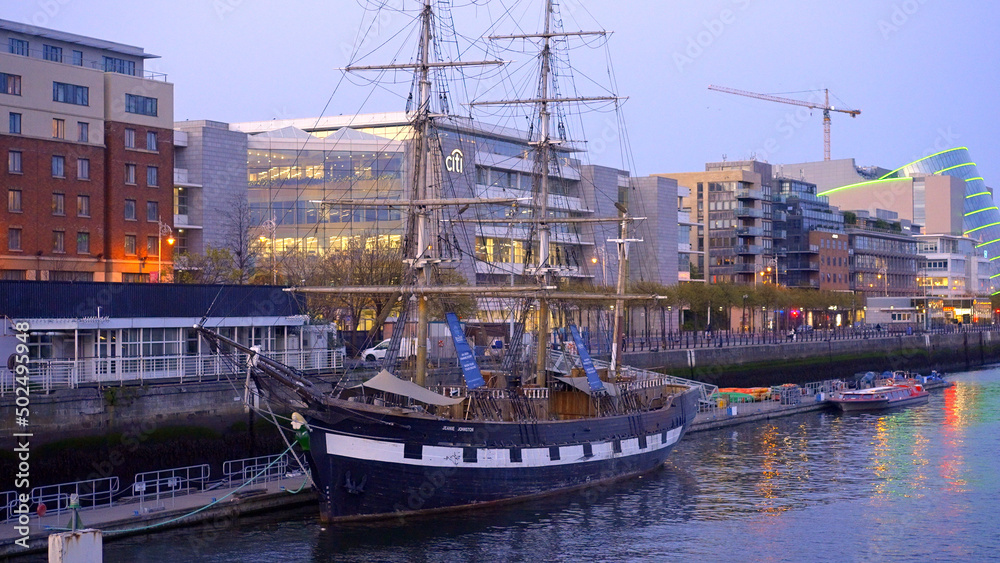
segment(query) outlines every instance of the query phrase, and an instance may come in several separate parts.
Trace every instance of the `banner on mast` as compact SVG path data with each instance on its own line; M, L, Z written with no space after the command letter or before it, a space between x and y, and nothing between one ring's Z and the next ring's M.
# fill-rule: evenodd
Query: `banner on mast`
M485 382L472 350L464 334L464 330L456 314L452 312L447 312L446 317L447 321L457 353L459 366L460 366L468 389L473 389L485 386Z
M597 373L592 359L584 343L576 325L568 325L577 348L577 352L579 356L589 384L591 392L595 392L605 390L604 384L600 379Z

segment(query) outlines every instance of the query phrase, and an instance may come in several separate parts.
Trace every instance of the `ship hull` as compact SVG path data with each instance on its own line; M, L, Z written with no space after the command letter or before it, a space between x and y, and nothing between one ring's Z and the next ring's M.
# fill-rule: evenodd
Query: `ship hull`
M315 414L311 417L312 471L321 496L321 519L325 521L366 520L456 510L487 504L511 503L564 492L648 472L661 466L697 413L697 391L689 391L677 397L670 406L642 413L576 420L515 423L410 418L405 416L382 416L377 423L363 417Z

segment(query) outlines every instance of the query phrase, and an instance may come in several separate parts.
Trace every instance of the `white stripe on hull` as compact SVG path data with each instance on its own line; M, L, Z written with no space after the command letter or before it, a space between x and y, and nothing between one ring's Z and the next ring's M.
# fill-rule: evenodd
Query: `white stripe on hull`
M639 438L621 440L621 453L615 453L612 442L592 442L592 456L584 457L584 445L559 446L559 460L550 460L550 448L521 448L522 462L512 462L510 458L510 448L476 448L477 462L464 462L463 447L423 446L421 459L404 458L404 443L392 442L339 434L326 433L326 450L328 454L355 459L429 467L504 468L520 468L550 466L609 460L659 450L673 445L680 439L682 427L667 431L666 441L662 441L660 433L647 435L647 447L639 449Z

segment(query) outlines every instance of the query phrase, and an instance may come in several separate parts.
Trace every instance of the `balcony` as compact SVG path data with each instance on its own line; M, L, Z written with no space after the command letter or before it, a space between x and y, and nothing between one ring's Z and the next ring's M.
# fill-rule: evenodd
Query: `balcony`
M740 255L760 255L763 251L763 247L760 245L738 245L733 248L735 254Z
M760 267L755 264L734 264L727 266L731 268L734 273L745 273L756 274L757 270L758 272Z
M737 199L764 200L765 198L762 190L756 189L738 189L734 192Z
M757 209L749 207L738 207L735 211L736 217L743 217L762 218L764 217L764 213L762 209Z
M763 228L759 227L741 227L735 229L735 235L741 237L759 237L764 235Z
M787 220L787 213L784 211L780 211L774 210L772 216L773 221L779 222L783 222Z
M783 230L773 230L772 233L772 238L774 239L783 240L787 238L787 231Z

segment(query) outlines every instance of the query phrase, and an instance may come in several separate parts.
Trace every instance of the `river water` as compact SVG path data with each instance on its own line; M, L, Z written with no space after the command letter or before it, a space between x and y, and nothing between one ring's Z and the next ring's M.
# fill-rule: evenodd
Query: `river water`
M689 435L680 443L662 470L629 482L522 505L401 522L323 528L313 508L262 517L230 521L105 543L105 561L168 562L400 561L618 561L663 560L726 561L957 561L1000 560L1000 367L950 376L956 386L933 392L929 404L878 414L846 414L817 412Z

